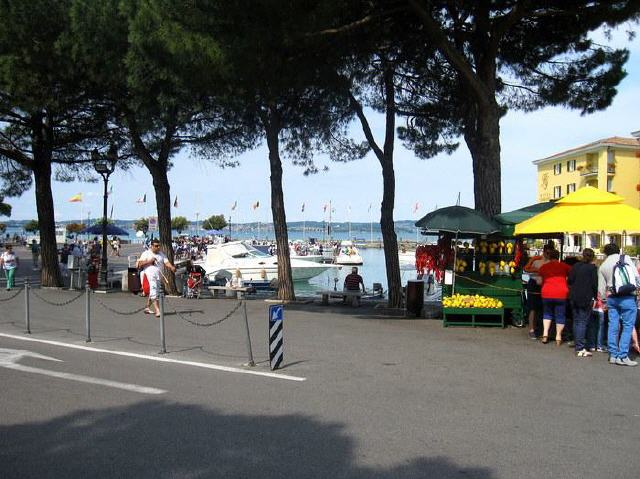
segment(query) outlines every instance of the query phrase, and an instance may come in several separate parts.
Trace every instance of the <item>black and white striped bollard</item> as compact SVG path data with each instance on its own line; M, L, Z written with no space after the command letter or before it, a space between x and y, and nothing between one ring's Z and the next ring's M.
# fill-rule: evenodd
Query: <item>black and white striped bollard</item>
M284 309L284 305L280 304L278 305L271 305L269 308L269 349L270 367L272 371L279 368L283 360L283 331Z

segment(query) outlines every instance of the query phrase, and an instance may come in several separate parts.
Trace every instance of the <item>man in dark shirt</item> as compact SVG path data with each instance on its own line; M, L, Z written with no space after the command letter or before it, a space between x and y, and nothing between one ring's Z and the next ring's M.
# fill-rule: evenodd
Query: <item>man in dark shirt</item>
M362 285L362 292L365 293L365 288L364 284L363 279L358 273L358 267L352 267L352 273L346 276L344 283L344 291L360 291L360 285ZM358 306L360 305L360 297L349 297L351 304ZM347 302L347 296L343 297L343 302Z
M352 268L352 273L348 275L345 279L344 284L344 289L350 291L360 291L360 285L362 285L362 292L365 293L365 287L363 282L363 278L358 274L358 270L357 266Z
M589 248L585 248L582 253L582 260L573 266L568 275L569 297L571 308L573 314L575 338L575 350L578 357L589 357L593 354L587 349L586 336L592 317L593 304L597 297L598 282L596 265L592 264L595 257L594 251Z

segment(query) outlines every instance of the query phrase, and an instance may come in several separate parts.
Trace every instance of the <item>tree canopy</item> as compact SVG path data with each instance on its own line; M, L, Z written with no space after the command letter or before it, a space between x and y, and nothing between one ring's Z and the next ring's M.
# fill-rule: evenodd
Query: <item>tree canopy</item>
M33 219L35 220L31 220L24 224L23 229L27 232L32 233L36 232L40 230L40 228L38 220Z
M189 222L186 217L182 216L177 216L172 218L171 222L171 226L173 230L178 231L180 234L189 227Z
M213 215L203 221L202 228L206 230L222 230L228 226L228 224L223 214L218 215Z

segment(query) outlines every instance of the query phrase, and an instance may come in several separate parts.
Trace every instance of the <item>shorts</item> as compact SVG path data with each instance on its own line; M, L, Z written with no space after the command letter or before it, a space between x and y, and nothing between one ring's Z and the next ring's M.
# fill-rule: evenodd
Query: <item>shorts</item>
M527 306L530 312L532 310L542 314L543 307L541 295L541 287L534 279L530 279L527 285Z
M546 299L542 299L543 307L544 312L543 317L544 320L555 320L556 324L560 325L564 325L566 321L566 303L567 303L565 299L548 299L544 298Z
M154 277L143 273L142 276L142 286L144 295L149 297L152 301L158 299L159 287L160 282L159 277Z

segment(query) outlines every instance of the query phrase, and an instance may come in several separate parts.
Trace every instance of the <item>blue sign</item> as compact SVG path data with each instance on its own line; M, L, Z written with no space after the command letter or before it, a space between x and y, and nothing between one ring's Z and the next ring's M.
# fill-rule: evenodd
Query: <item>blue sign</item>
M269 310L269 323L272 324L278 321L283 321L284 317L284 305L280 304L275 305L270 305Z

